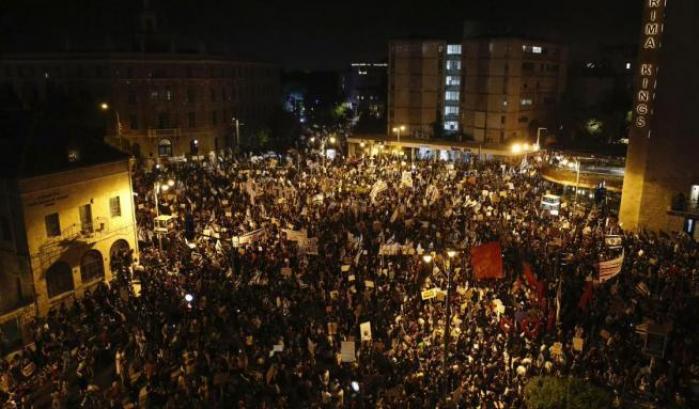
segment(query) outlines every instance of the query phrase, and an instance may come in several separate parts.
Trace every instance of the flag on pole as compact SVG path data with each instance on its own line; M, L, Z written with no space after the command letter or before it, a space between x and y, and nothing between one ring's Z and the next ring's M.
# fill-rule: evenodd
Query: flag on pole
M410 171L403 171L401 177L401 187L407 187L412 188L413 186L413 182L412 175Z
M598 262L596 267L599 277L595 282L595 284L603 283L614 277L620 273L623 264L624 258L624 252L622 249L622 254L618 257L610 260Z

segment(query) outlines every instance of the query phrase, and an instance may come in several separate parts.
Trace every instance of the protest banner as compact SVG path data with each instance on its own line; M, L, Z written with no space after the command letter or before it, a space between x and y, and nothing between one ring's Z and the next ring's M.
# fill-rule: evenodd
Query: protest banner
M368 321L360 324L360 331L361 341L371 341L372 339L371 323Z
M366 288L374 288L374 282L370 280L365 280L364 283Z
M472 248L471 253L471 262L476 280L477 279L498 279L504 277L502 256L500 244L497 242L491 242Z
M286 229L282 229L282 232L285 234L288 241L295 241L300 243L301 242L306 240L307 238L307 232L305 229L301 230Z
M348 272L350 269L350 265L342 265L341 268L341 272Z
M583 338L579 337L574 337L573 340L573 348L575 351L582 352L583 350L584 341Z
M260 228L245 234L238 236L232 237L232 243L234 247L239 247L243 245L253 243L262 237L264 230L263 228Z
M348 363L355 362L356 356L355 350L356 346L354 341L341 341L341 362L346 362Z
M387 183L382 180L377 180L372 187L370 194L370 198L372 203L375 203L377 198L380 193L388 189Z

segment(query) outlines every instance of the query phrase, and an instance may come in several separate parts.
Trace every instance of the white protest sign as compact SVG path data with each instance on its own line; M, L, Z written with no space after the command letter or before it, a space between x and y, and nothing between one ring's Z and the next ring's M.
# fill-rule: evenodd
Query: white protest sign
M371 323L368 321L360 324L360 329L361 341L371 341L372 339Z

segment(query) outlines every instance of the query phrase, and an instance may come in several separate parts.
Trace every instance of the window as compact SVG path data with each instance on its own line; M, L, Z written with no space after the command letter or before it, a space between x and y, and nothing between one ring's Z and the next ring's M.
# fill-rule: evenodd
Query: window
M210 97L212 102L215 102L216 100L216 92L214 88L210 89Z
M157 100L159 96L159 94L157 90L151 90L150 95L150 99L155 100Z
M631 64L630 62L626 62L625 66L626 70L630 70L631 68Z
M49 299L73 290L74 286L71 268L66 262L58 261L51 266L47 271L45 276L46 280L48 297Z
M520 105L523 106L530 106L533 104L533 100L530 98L523 98L522 100L521 98Z
M8 218L4 216L0 216L0 240L8 242L12 241L12 236L11 232L10 225Z
M94 229L93 228L93 222L92 217L91 204L87 204L79 207L79 212L81 227L81 231L83 234L88 233L93 233Z
M459 92L457 91L447 91L446 94L445 99L449 101L458 101L459 99Z
M449 86L456 86L460 85L460 77L456 76L447 76L446 79L446 85Z
M196 127L196 117L194 112L189 112L188 115L188 126L189 128L193 128Z
M461 61L456 60L448 60L446 64L446 69L449 70L460 70L461 68Z
M160 112L158 115L158 127L161 129L169 128L170 121L169 120L169 113L167 112Z
M174 98L174 92L171 90L170 89L166 89L164 93L165 95L165 99L168 101L172 101Z
M461 55L462 50L462 46L459 44L453 44L447 46L447 54L450 55Z
M80 273L82 282L85 283L92 281L99 278L104 278L104 264L101 253L96 250L89 250L83 255L80 266Z
M453 106L446 106L445 109L445 115L458 114L459 112L459 107Z
M135 93L131 92L128 95L128 104L131 105L135 105L136 103L136 97Z
M535 54L541 54L543 50L542 47L538 46L532 46L531 51Z
M168 157L172 156L172 146L171 142L167 139L164 139L159 142L158 147L158 152L159 156L164 157Z
M444 129L448 131L453 131L458 130L458 122L456 121L446 121L444 124Z
M189 103L193 103L195 100L195 92L193 89L189 88L187 89L186 98L186 102Z
M501 124L505 124L506 118L505 116L501 116L500 121Z
M116 196L109 199L110 210L110 214L112 218L117 217L121 217L122 213L121 211L120 198L119 196Z
M61 231L59 217L58 213L53 213L45 216L45 222L47 237L56 237L61 236Z
M130 129L135 130L139 129L138 116L134 114L133 114L129 116L130 125Z
M527 123L528 121L528 117L524 116L522 117L520 117L518 121L520 123Z
M524 62L526 63L522 63L522 71L529 72L533 71L534 69L534 64L530 62Z

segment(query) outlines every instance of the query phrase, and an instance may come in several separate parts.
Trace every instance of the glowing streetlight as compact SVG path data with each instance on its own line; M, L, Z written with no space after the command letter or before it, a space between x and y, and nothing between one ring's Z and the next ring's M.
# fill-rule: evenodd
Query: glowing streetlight
M365 142L361 141L363 142L360 142L360 147L363 148L365 147Z
M456 257L454 256L458 253L454 250L448 250L447 253L448 257L451 258Z
M423 255L423 260L425 263L429 263L431 262L433 258L432 255L428 254L424 254L426 255Z
M512 153L517 154L521 153L522 149L522 146L518 143L516 143L512 145L511 149Z
M190 294L185 294L184 298L187 303L191 303L193 300L193 296Z
M402 132L406 130L406 126L405 125L401 125L392 128L392 131L397 134L397 142L400 142L401 131Z
M308 140L312 143L315 142L315 137L312 137Z
M333 136L332 135L329 139L329 141L332 145L333 144L336 142L336 138Z
M109 109L109 106L107 102L103 102L98 106L100 106L100 110L101 108L104 112L105 111Z
M175 185L175 181L173 179L169 179L167 182L167 185L171 187L173 187Z

